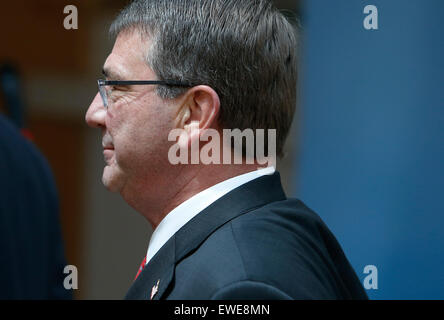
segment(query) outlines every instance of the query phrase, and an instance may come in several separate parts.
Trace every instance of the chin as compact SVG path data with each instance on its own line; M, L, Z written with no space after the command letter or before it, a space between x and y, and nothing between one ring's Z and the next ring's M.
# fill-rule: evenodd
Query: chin
M111 192L116 192L118 191L115 185L116 184L114 184L109 180L105 177L102 177L102 182L106 189Z
M115 187L115 185L109 183L108 181L102 180L103 184L108 191L113 192L118 192L118 188Z
M116 171L115 173L116 170L108 166L104 168L104 170L102 178L102 182L108 191L113 192L119 192L121 188L122 182L122 180L120 176Z

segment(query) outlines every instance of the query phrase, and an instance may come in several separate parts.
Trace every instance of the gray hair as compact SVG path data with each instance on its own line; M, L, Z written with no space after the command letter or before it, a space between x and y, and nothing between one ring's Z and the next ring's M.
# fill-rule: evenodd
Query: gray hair
M195 85L204 84L213 88L219 96L221 103L221 108L218 122L225 129L276 129L276 150L278 155L282 156L284 143L289 131L295 110L297 73L297 41L296 30L282 13L273 6L271 1L265 0L135 0L122 10L111 26L110 33L114 38L122 31L134 29L151 38L153 45L147 55L147 62L161 80L175 80ZM162 98L173 98L183 93L184 88L159 86L158 93Z

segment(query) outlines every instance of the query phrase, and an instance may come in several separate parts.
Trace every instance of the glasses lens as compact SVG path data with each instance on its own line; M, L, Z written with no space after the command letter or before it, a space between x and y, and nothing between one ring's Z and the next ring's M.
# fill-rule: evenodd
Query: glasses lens
M99 92L101 96L105 109L106 108L108 107L108 102L107 97L106 90L103 83L99 80L98 82Z

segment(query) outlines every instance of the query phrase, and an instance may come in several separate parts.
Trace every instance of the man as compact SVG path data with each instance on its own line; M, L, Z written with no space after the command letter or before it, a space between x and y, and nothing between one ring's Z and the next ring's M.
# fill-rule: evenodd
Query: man
M103 72L107 79L99 81L99 91L87 111L86 120L89 125L102 130L104 155L106 162L102 180L107 189L120 193L126 201L150 222L154 230L140 271L125 298L132 299L321 299L366 298L365 292L337 242L318 216L297 200L287 199L282 189L279 175L269 163L273 163L274 147L280 156L294 113L296 86L296 38L294 30L285 17L266 0L155 0L133 2L121 12L112 25L111 32L116 38L114 48L104 64ZM251 130L257 144L231 148L237 134L224 138L226 129ZM245 150L250 150L239 163L232 159ZM178 164L173 158L178 151L186 154ZM268 139L261 139L258 128L267 133ZM192 161L196 154L205 156L199 161ZM268 150L267 157L261 157L261 151Z

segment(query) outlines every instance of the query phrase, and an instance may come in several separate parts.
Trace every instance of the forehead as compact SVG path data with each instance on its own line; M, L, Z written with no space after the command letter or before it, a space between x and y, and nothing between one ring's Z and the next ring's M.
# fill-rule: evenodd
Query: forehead
M142 37L138 31L126 31L120 33L117 37L112 51L107 58L103 68L108 78L116 80L128 80L149 79L153 78L154 73L147 64L146 59L147 54L150 44L150 39L147 37Z

